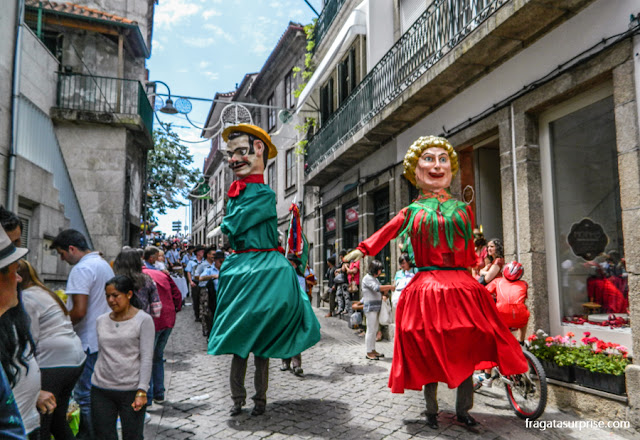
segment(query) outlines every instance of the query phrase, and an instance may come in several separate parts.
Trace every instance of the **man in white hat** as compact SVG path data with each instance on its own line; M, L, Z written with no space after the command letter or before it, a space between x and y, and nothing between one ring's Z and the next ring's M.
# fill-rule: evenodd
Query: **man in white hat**
M17 285L21 280L20 276L17 274L18 262L27 253L29 249L16 247L11 241L6 232L0 227L0 316L5 313L9 309L18 305ZM0 438L7 439L25 439L26 437L22 420L9 383L4 371L0 366ZM5 349L0 346L0 350Z

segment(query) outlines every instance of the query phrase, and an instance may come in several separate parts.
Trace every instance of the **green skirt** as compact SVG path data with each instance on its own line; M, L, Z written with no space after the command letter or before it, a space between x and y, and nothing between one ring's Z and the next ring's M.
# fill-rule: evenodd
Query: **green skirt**
M217 306L207 352L213 355L234 354L246 359L251 352L256 356L267 358L289 358L300 353L316 344L320 339L320 325L313 311L307 295L301 289L294 269L283 255L275 251L265 251L233 254L225 260L221 269L217 294Z

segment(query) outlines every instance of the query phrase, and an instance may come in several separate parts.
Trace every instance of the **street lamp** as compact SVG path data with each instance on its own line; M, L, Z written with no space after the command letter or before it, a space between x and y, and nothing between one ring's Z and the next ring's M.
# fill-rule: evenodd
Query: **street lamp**
M159 83L163 85L167 88L168 93L168 97L165 102L163 107L158 110L161 112L167 114L176 114L179 112L178 111L173 104L173 100L171 98L171 94L169 86L164 82L163 81L155 80L157 81L152 81L148 83L151 84L155 84Z

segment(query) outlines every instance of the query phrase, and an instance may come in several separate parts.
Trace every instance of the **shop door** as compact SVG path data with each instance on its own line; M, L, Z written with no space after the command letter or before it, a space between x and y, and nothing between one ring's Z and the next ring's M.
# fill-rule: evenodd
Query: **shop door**
M389 221L389 192L388 187L379 191L374 194L374 230L377 231ZM391 271L390 250L390 245L388 244L374 257L383 263L384 270L378 279L383 284L390 284L393 278Z
M500 161L498 143L497 138L495 141L474 150L473 156L474 160L476 221L476 225L482 225L484 235L487 240L494 238L498 238L502 240L503 235L501 190L500 167Z
M343 249L355 249L359 243L359 206L357 201L344 206L343 213Z

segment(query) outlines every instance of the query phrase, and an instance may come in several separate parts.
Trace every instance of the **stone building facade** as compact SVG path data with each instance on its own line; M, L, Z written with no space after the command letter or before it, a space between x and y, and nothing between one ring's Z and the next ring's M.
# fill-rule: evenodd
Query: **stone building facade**
M0 82L5 89L1 104L0 122L4 128L0 143L4 163L0 163L0 202L20 215L24 224L23 244L32 249L28 258L47 280L65 279L68 267L58 261L57 255L47 247L60 230L70 227L83 231L93 248L102 252L109 259L113 259L124 244L135 245L139 243L147 153L152 146L151 134L153 113L144 84L148 78L145 61L150 55L154 0L88 0L71 3L17 0L8 2L8 11L2 14L2 34ZM16 98L11 101L13 85Z
M529 286L530 332L540 328L554 335L589 331L600 339L620 343L640 354L640 276L639 216L640 168L638 103L640 78L637 2L620 0L613 9L605 0L553 1L397 1L349 0L326 3L316 26L316 70L299 102L299 111L314 111L310 102L321 103L316 115L321 124L307 147L305 185L319 188L320 202L315 211L316 272L322 272L322 260L339 249L350 248L373 233L418 194L402 176L402 158L413 141L428 133L447 137L459 153L461 166L451 190L472 205L487 238L503 239L506 260L521 260ZM627 419L640 426L640 356L626 370L627 395L621 398L569 384L553 383L550 397L557 405L610 419ZM609 305L600 299L601 311L583 308L595 296L603 272L618 267L618 294L629 301L629 314L616 311L628 324L617 328L577 322L576 315L588 315L593 323L607 318ZM393 241L377 258L385 261L388 274L394 274L399 250Z

